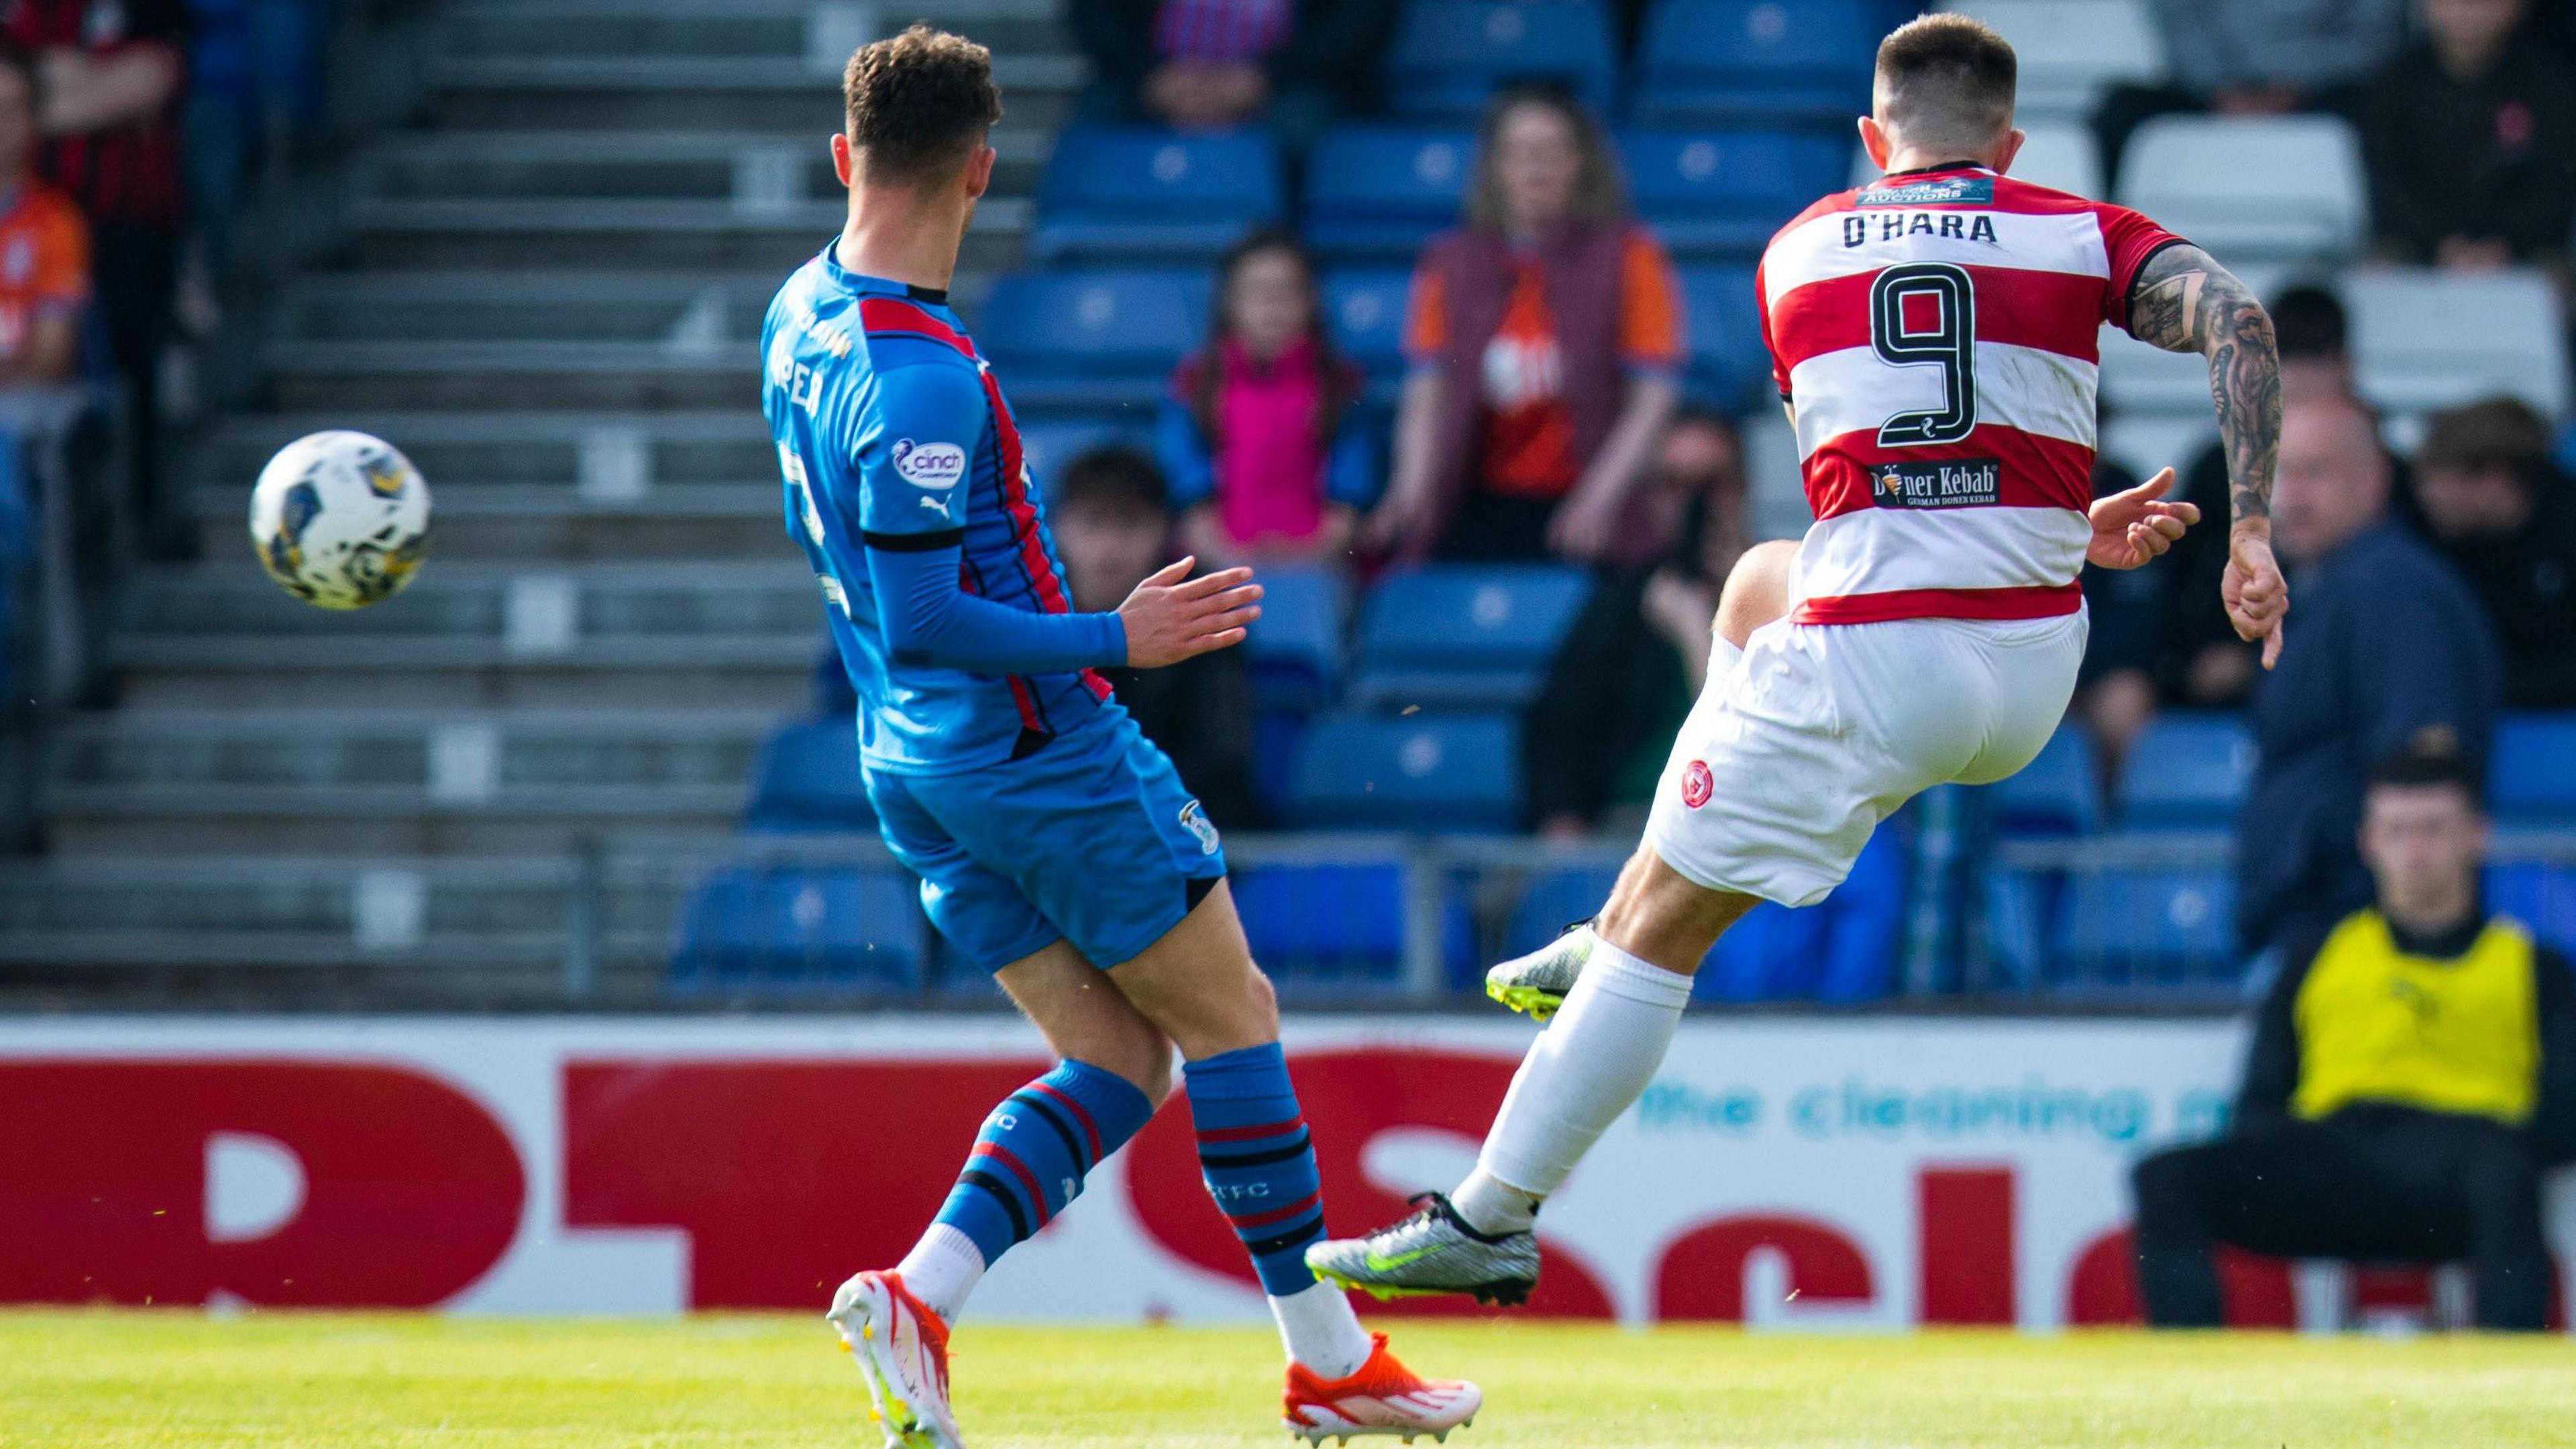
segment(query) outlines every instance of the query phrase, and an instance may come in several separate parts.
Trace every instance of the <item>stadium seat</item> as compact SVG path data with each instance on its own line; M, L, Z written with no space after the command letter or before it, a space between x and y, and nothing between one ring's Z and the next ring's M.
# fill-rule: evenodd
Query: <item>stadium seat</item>
M2102 91L2115 83L2161 80L2168 68L2163 35L2144 0L1961 0L1949 7L1988 22L2014 47L2019 65L2016 116L2026 127L2032 120L2083 122L2091 113Z
M1668 131L1641 131L1622 134L1619 143L1638 210L1673 255L1695 259L1754 259L1777 230L1817 198L1838 188L1846 152L1843 141L1819 136L1745 131L1715 134Z
M2489 866L2485 878L2489 909L2520 921L2529 927L2537 939L2565 953L2576 952L2576 865L2533 861L2517 861Z
M2356 379L2361 392L2383 408L2398 412L2434 411L2498 395L2518 396L2550 419L2566 416L2569 402L2568 366L2555 287L2536 269L2474 276L2434 271L2365 271L2354 272L2340 286L2351 320Z
M1400 115L1447 119L1473 118L1499 83L1542 78L1559 82L1600 113L1610 109L1615 73L1608 19L1592 0L1411 0L1382 65L1383 88L1390 109Z
M2255 744L2244 721L2234 714L2210 712L2169 712L2155 716L2132 744L2122 764L2119 785L2121 826L2130 831L2221 830L2231 827L2251 781L2256 758Z
M1363 608L1353 703L1386 707L1517 707L1533 695L1559 642L1589 596L1592 581L1585 571L1570 566L1436 564L1391 575L1377 585Z
M2576 826L2576 713L2505 715L2496 727L2490 771L2490 804L2499 821L2514 825Z
M787 995L908 990L919 986L928 945L928 927L917 903L917 885L908 873L889 867L729 867L713 873L693 890L683 910L669 977L670 992L683 996Z
M1787 123L1834 129L1847 136L1852 117L1868 111L1872 58L1882 36L1875 6L1858 0L1661 0L1647 20L1640 51L1638 90L1631 112L1636 120L1649 124Z
M1762 341L1759 299L1750 267L1695 267L1679 271L1679 283L1686 315L1686 333L1690 349L1689 382L1694 391L1728 412L1767 405L1774 394L1770 356Z
M1039 189L1040 220L1029 242L1033 258L1048 265L1101 262L1183 264L1211 262L1253 226L1277 221L1285 214L1286 200L1278 152L1266 135L1255 131L1190 136L1149 128L1085 128L1067 131L1058 142Z
M2142 867L2078 871L2068 882L2061 926L2049 970L2050 983L2062 989L2193 987L2232 989L2237 978L2237 950L2234 935L2234 880L2224 868Z
M1333 342L1375 379L1392 380L1404 370L1403 338L1412 274L1405 268L1374 267L1336 271L1326 276L1322 285L1325 314Z
M761 833L874 831L875 818L861 779L856 726L846 716L786 724L764 741L755 764L752 797L745 817L745 829Z
M1163 393L1169 372L1200 337L1207 317L1211 283L1206 271L1100 270L1007 275L997 283L978 319L977 338L1005 377L1007 397L1019 408L1096 413L1150 406Z
M2145 480L2161 468L2172 467L2180 477L2217 437L2214 417L2205 406L2200 413L2147 414L2111 417L2101 428L2102 454ZM2206 364L2195 355L2190 359L2201 365L2205 395Z
M1126 446L1152 453L1152 436L1141 427L1107 423L1040 420L1021 427L1024 460L1042 484L1059 475L1072 460L1096 448Z
M2031 764L2009 778L1983 788L1983 799L1995 831L2006 836L2084 835L2094 832L2101 817L2097 761L2091 743L2078 726L2063 723Z
M1327 132L1310 158L1305 196L1304 238L1319 256L1332 261L1409 262L1427 237L1460 221L1462 194L1469 178L1474 146L1472 135L1459 130L1349 124Z
M2354 254L2364 237L2366 193L2358 142L2349 123L2331 116L2231 117L2173 115L2150 119L2135 132L2124 155L2119 200L2201 245L2224 263L2342 258Z
M1229 883L1254 957L1287 997L1348 996L1356 990L1388 996L1406 986L1406 867L1397 860L1297 860L1256 855L1233 863ZM1471 916L1456 892L1444 892L1439 917L1442 976L1448 984L1462 986L1480 977Z
M1264 709L1315 710L1333 698L1339 682L1348 594L1341 574L1323 566L1286 564L1262 568L1262 616L1248 630L1243 646L1258 705Z
M1776 403L1776 396L1770 396L1741 422L1753 532L1757 541L1800 538L1813 523L1813 513L1805 495L1800 453L1795 434ZM1767 384L1769 362L1764 357L1762 381Z
M1517 719L1505 714L1425 713L1400 718L1348 712L1315 719L1301 741L1285 807L1288 823L1299 827L1398 830L1421 833L1492 832L1513 829L1518 815L1520 766Z

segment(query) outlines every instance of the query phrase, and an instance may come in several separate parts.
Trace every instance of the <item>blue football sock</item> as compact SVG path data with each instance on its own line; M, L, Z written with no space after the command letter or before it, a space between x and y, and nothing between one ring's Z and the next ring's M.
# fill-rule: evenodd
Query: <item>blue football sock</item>
M1290 1296L1316 1284L1303 1259L1304 1248L1324 1234L1320 1179L1309 1135L1278 1043L1219 1054L1185 1065L1185 1082L1204 1176L1212 1195L1253 1258L1264 1291L1274 1298Z
M985 1120L963 1171L935 1219L967 1235L989 1266L1012 1246L1032 1235L1079 1194L1086 1173L1142 1129L1152 1114L1152 1104L1140 1089L1112 1072L1069 1060L1008 1096Z

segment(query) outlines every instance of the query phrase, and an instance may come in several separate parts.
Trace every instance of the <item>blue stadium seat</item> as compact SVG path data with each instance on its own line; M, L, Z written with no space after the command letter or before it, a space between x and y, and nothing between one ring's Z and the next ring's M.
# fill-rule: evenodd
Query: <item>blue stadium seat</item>
M1062 135L1040 185L1040 221L1029 242L1033 258L1050 265L1086 262L1190 264L1210 262L1254 226L1277 221L1285 214L1286 200L1277 150L1265 134L1248 130L1215 135L1185 135L1144 127L1079 127Z
M2237 715L2213 712L2176 712L2156 715L2132 744L2121 769L2119 785L2121 823L2129 830L2216 830L2230 827L2249 786L2257 752L2249 730Z
M1301 740L1285 806L1287 821L1297 827L1396 830L1425 833L1490 832L1513 829L1518 816L1520 768L1517 719L1506 714L1422 714L1396 718L1341 713L1314 720Z
M792 723L781 728L764 741L755 764L751 801L746 814L745 829L761 833L874 831L875 818L861 779L856 726L849 717Z
M1348 592L1340 573L1322 566L1287 564L1262 569L1262 617L1251 626L1243 646L1258 704L1263 708L1312 711L1334 698L1339 681Z
M1303 709L1265 709L1256 711L1254 725L1253 788L1257 802L1267 818L1283 819L1293 781L1299 750L1311 716Z
M2240 974L2234 927L2234 879L2224 868L2141 867L2078 872L2069 879L2049 973L2051 984L2062 989L2232 987Z
M1205 270L1171 271L1100 269L1051 273L1023 273L1002 278L983 307L975 329L979 342L1001 371L1007 396L1017 408L1100 413L1127 408L1149 408L1163 393L1170 371L1199 338L1207 317L1211 283Z
M1532 875L1507 919L1501 950L1505 959L1539 949L1560 934L1569 924L1590 919L1606 901L1618 874L1613 866L1548 870Z
M1621 135L1620 146L1638 210L1673 254L1688 259L1751 259L1758 255L1774 233L1814 200L1843 186L1849 152L1847 142L1820 136L1757 132L1701 133L1639 130Z
M2096 758L2089 739L2074 724L2062 724L2035 760L2016 775L1984 788L1983 796L1996 832L2019 837L2092 834L2101 816Z
M1328 131L1309 158L1304 233L1309 246L1329 261L1408 262L1432 233L1457 224L1473 158L1473 136L1459 130L1348 124Z
M1405 268L1376 267L1333 272L1323 280L1324 309L1332 340L1349 358L1378 379L1398 377L1404 369L1403 338L1412 274Z
M2490 779L2491 805L2499 820L2515 824L2576 824L2576 713L2516 713L2501 718L2495 733Z
M1650 15L1641 45L1640 72L1632 113L1640 122L1694 124L1743 122L1809 124L1847 134L1851 118L1869 109L1871 69L1880 34L1876 7L1868 0L1663 0Z
M1592 0L1411 0L1381 68L1389 107L1400 115L1472 119L1499 82L1543 78L1563 83L1596 111L1609 111L1616 70L1607 18Z
M794 995L906 990L918 987L929 943L913 877L893 867L729 867L713 873L693 890L682 912L668 982L672 994L687 996Z
M1436 564L1391 575L1379 583L1364 607L1359 639L1359 675L1353 686L1353 702L1386 707L1516 707L1533 695L1556 648L1591 593L1589 574L1570 566Z
M1152 435L1141 427L1113 423L1070 421L1036 421L1021 427L1025 462L1042 484L1059 475L1070 461L1096 448L1115 446L1130 446L1152 455ZM1006 394L1015 395L1015 391L1006 380Z
M1679 270L1678 279L1687 320L1686 335L1690 350L1689 381L1694 390L1728 411L1766 405L1777 396L1771 373L1772 362L1761 336L1760 308L1752 269L1743 267L1693 267Z
M2489 866L2485 877L2489 908L2500 914L2511 916L2529 926L2539 940L2568 953L2576 953L2576 866L2550 862L2518 861Z

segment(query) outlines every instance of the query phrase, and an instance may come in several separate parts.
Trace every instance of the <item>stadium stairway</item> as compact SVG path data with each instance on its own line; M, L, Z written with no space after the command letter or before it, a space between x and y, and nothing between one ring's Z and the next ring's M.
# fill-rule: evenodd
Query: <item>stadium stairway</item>
M837 125L839 68L888 8L795 0L451 0L436 7L424 113L362 145L346 165L341 243L284 285L261 357L266 409L226 420L194 457L204 561L146 572L119 637L120 707L72 717L53 744L45 858L0 866L0 980L14 1002L185 999L240 1004L540 1005L560 999L568 970L612 1003L656 994L670 916L696 865L599 876L600 849L628 840L713 852L734 828L760 738L808 696L821 629L813 585L780 532L776 466L757 410L755 336L770 291L838 226L842 208L822 142ZM406 450L431 482L436 510L430 560L406 595L362 614L330 615L290 600L256 571L241 525L251 479L277 445L325 426L371 430ZM1046 0L917 0L903 8L993 44L1008 107L995 195L982 206L956 290L968 307L1022 249L1037 172L1082 75ZM628 955L567 962L582 914L630 925Z

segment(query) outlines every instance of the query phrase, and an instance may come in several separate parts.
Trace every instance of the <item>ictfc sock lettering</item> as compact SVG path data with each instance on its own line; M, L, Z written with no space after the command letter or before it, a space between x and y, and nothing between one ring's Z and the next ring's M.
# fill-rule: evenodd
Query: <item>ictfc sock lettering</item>
M1142 1091L1116 1074L1075 1061L1067 1061L1011 1094L985 1119L964 1169L935 1219L967 1235L989 1266L1013 1245L1033 1235L1078 1195L1087 1172L1141 1130L1152 1114L1152 1105Z
M1315 1280L1303 1261L1304 1248L1324 1234L1319 1173L1306 1126L1278 1043L1229 1052L1185 1064L1185 1082L1203 1174L1211 1194L1251 1256L1266 1294L1282 1298L1313 1286Z

